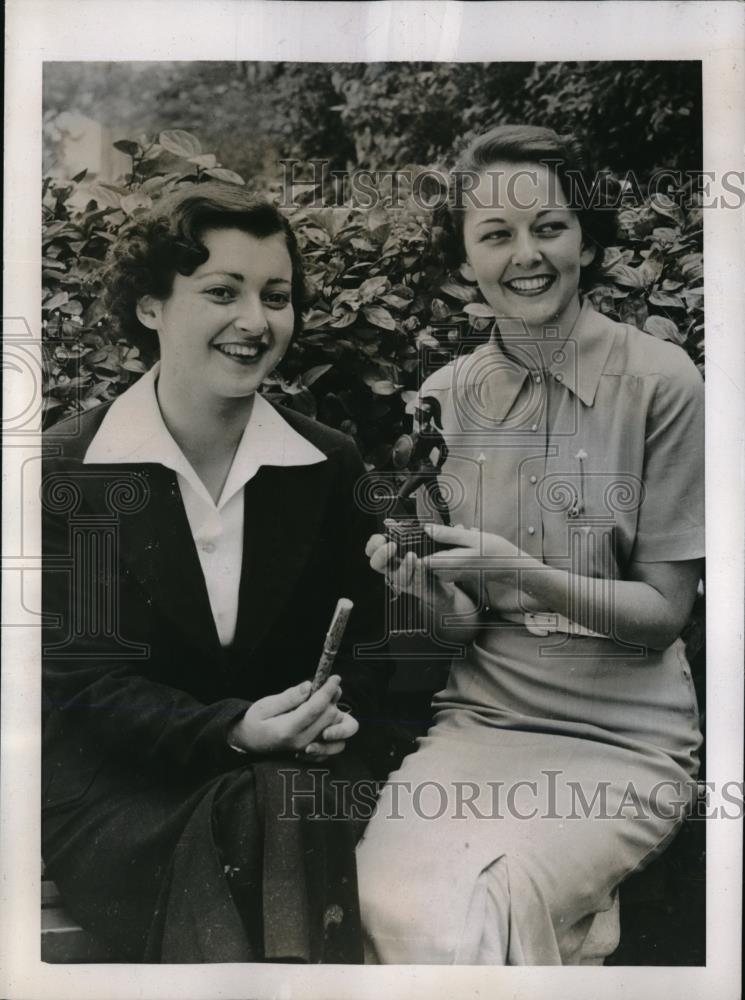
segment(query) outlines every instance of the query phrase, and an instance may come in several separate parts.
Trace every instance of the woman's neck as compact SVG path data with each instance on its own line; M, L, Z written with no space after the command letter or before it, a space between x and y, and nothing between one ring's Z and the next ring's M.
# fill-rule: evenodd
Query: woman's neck
M524 320L512 319L505 321L497 321L494 332L504 352L512 357L511 342L521 344L519 355L519 364L525 365L524 359L526 336L534 346L532 350L542 369L547 370L551 367L555 353L572 335L581 312L582 304L578 297L554 322L548 322L535 327L528 325Z
M251 415L254 401L254 394L233 399L185 398L183 392L170 385L161 375L156 384L157 401L166 427L214 500L218 500L232 465L233 459Z

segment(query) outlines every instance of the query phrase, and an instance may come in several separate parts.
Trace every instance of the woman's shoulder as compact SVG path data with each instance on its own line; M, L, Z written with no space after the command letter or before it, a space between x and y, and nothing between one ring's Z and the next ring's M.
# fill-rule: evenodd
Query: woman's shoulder
M285 421L299 434L328 456L338 453L342 453L358 455L357 447L353 439L347 434L341 431L330 427L312 418L293 410L283 404L271 404Z
M58 421L43 432L43 442L49 455L56 458L82 461L88 449L113 401L108 401L83 412L70 415Z
M613 328L616 335L606 368L606 373L670 381L677 383L683 387L694 388L702 383L701 375L683 347L670 341L661 339L650 333L630 324L620 323L603 316L603 321Z

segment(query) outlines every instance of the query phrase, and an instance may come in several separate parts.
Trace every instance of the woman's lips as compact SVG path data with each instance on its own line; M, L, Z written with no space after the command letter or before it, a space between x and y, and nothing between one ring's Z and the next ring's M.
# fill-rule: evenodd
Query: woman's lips
M503 283L508 290L516 294L524 296L531 296L540 295L551 287L555 281L555 277L550 275L540 275L538 276L512 279Z
M251 364L258 360L268 348L262 341L250 344L240 344L236 343L220 344L214 345L216 349L224 356L240 364Z

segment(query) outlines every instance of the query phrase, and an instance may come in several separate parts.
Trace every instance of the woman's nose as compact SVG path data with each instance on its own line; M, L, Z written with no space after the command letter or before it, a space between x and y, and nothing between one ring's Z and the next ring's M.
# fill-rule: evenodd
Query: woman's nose
M244 332L258 336L263 334L269 329L263 304L258 296L247 296L238 300L236 316L234 321L237 328Z
M533 266L541 261L542 255L540 249L534 237L528 233L518 237L514 246L512 261L513 265L521 267L528 267Z

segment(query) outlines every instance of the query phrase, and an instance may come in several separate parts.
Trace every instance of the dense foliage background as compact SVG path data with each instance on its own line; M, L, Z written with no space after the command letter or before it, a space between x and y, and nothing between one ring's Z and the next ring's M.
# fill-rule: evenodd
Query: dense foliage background
M124 64L52 64L45 69L46 173L43 192L43 325L47 356L45 423L115 396L143 371L151 359L113 335L102 305L101 264L116 233L169 189L217 177L253 188L278 200L286 199L277 157L329 159L334 168L406 169L411 180L428 165L446 166L469 135L499 121L523 120L574 129L588 142L598 166L634 172L641 182L657 167L693 170L700 165L700 83L697 63L429 64ZM432 245L432 218L403 190L395 208L381 202L369 210L335 192L327 199L309 183L293 188L290 214L306 260L310 291L305 331L266 390L269 395L354 436L369 465L384 469L390 460L390 444L410 425L406 411L421 380L424 353L428 370L464 338L469 345L484 337L492 321L478 291L447 272ZM600 311L683 346L703 371L702 213L694 191L682 187L639 200L637 189L621 212L617 244L606 253L604 279L589 293ZM118 177L84 170L66 177L64 141L72 110L106 121L103 141L117 149ZM193 126L142 131L166 123Z

